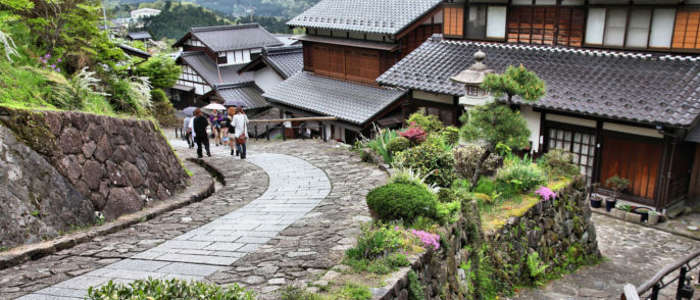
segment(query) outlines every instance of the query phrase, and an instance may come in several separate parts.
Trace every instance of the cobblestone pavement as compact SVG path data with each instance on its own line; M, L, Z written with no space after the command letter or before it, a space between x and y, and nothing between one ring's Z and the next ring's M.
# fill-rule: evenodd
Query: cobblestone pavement
M513 299L540 299L544 300L565 299L619 299L624 283L630 283L636 286L651 278L654 274L665 266L699 248L700 242L679 236L600 215L594 213L592 217L596 227L598 244L601 252L606 260L597 265L583 268L558 280L553 281L539 289L522 291ZM671 293L676 288L675 284L663 290L662 299L671 299ZM696 291L696 299L700 299L699 291Z
M268 178L265 172L253 164L241 161L232 164L229 158L211 158L211 163L217 165L225 175L226 182L233 183L223 187L217 185L217 192L207 199L161 215L118 232L104 236L95 238L91 241L18 266L0 271L0 299L12 299L54 285L112 264L133 256L179 236L243 206L263 194L268 184ZM185 162L185 166L192 172L194 177L209 176L205 170L193 163ZM182 157L186 157L190 153L177 153Z

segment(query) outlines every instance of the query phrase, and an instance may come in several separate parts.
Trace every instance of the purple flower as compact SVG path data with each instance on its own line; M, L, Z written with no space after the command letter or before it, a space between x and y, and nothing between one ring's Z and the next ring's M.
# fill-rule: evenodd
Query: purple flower
M56 66L55 64L51 64L50 66L53 70L54 68L55 70Z
M47 60L42 58L41 61L42 63L46 64L47 62Z
M536 190L535 193L536 194L540 196L543 200L547 201L551 199L556 199L557 196L558 195L549 188L544 186L542 186Z
M61 72L61 69L59 68L56 69L57 72Z
M47 59L51 58L51 54L47 53L45 56L46 60Z
M58 63L61 63L62 61L61 57L60 59L59 57L57 60Z
M432 246L434 250L438 250L440 246L440 245L439 241L440 237L439 235L419 230L414 230L410 231L415 235L420 238L423 243L426 247L431 246Z

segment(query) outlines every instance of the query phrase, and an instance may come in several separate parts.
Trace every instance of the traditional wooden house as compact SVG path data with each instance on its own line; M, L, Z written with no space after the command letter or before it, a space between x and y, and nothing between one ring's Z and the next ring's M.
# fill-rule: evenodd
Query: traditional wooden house
M530 1L450 1L445 8L444 34L435 36L378 78L379 84L410 89L411 98L403 108L407 113L421 107L437 115L461 112L474 91L451 79L474 63L474 54L480 50L487 54L485 64L499 74L508 66L521 64L537 73L547 83L547 95L538 102L528 103L515 99L532 133L530 140L532 152L545 152L551 149L563 149L574 153L576 162L590 183L602 183L596 191L607 194L606 180L615 175L630 179L631 184L624 199L658 209L663 209L687 199L696 199L700 194L700 130L698 124L700 109L700 63L694 54L700 52L700 10L697 5L700 1L578 1L574 0ZM449 123L454 117L441 118Z
M212 101L223 102L231 100L244 105L254 112L268 108L269 104L261 97L262 89L255 85L255 72L241 72L241 69L249 63L262 52L265 47L280 47L283 43L258 24L243 24L205 27L195 27L172 46L182 48L183 52L177 59L177 63L182 65L182 72L178 80L171 90L171 98L178 109L193 105L199 106Z
M441 0L324 0L287 23L290 27L304 28L305 34L294 37L303 43L303 71L288 78L274 88L262 95L289 116L310 116L319 115L336 117L337 121L324 125L329 137L350 142L356 140L361 133L368 134L373 122L388 126L401 123L400 115L395 114L405 94L405 90L379 87L375 81L377 77L417 47L431 35L442 31L442 13Z

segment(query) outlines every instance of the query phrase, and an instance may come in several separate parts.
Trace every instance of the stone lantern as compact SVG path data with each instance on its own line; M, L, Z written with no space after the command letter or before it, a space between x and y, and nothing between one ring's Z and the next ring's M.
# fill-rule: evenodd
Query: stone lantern
M468 68L456 75L450 78L452 80L465 85L465 95L459 99L459 104L464 106L467 109L473 106L486 104L493 101L493 97L485 90L481 88L481 86L487 74L494 72L490 69L482 62L486 59L486 54L480 50L473 55L475 62Z

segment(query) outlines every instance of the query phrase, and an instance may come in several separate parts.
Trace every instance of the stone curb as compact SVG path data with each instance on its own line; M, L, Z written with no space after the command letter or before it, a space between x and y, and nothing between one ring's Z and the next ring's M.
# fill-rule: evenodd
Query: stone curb
M149 220L161 214L180 208L207 198L215 192L215 181L210 177L205 178L192 178L192 184L186 188L183 192L175 196L178 199L174 201L168 201L132 214L124 215L113 221L103 225L48 241L29 245L21 246L0 254L0 270L15 266L29 260L35 260L47 255L72 247L76 245L90 240L95 237L105 235L119 231L135 224ZM214 169L214 177L223 177L223 175Z
M698 241L700 241L700 238L680 232L671 230L666 228L659 227L641 223L630 222L623 219L610 214L592 209L591 211L596 214L615 219L631 224L642 226L648 228L657 230L668 233L674 235Z
M196 158L188 158L185 160L195 163L205 169L219 182L223 185L227 185L227 183L225 177L224 172L218 168L210 164L206 161L204 159Z

